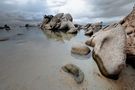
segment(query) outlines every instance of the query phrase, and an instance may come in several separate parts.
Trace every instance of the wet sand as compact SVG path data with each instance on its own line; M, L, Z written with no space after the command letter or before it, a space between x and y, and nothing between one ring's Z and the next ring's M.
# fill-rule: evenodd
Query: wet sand
M87 38L89 37L84 36L84 32L80 31L76 36L69 35L62 33L57 33L57 34L50 32L44 32L44 33L39 29L35 27L30 29L15 27L11 29L13 30L8 32L4 31L0 31L0 38L9 38L8 40L4 41L0 41L0 90L135 90L135 70L133 69L129 66L121 73L119 80L112 80L108 79L101 75L97 67L97 66L91 56L91 55L84 58L82 57L75 56L70 53L71 47L74 43L78 43L79 42L84 43ZM77 84L74 80L72 76L64 72L61 68L63 65L71 63L77 65L83 71L85 75L85 79L83 83L81 84Z

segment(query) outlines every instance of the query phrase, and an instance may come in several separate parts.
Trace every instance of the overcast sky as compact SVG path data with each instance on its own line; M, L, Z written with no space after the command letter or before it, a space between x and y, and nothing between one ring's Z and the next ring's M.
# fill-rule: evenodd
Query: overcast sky
M67 13L71 13L74 19L74 22L82 23L95 22L102 21L107 23L108 22L112 22L117 21L121 19L131 11L135 3L135 0L0 0L0 24L9 23L17 23L32 22L36 21L40 22L42 20L42 16L46 14L51 14L55 15L56 13L60 13L62 12Z

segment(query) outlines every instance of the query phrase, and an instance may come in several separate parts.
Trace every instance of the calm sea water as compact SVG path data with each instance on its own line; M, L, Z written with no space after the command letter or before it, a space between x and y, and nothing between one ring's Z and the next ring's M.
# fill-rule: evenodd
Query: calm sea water
M38 28L37 27L29 28L21 27L23 28L17 27L12 27L12 30L8 32L1 30L0 31L0 38L9 38L9 40L0 42L0 90L135 90L135 70L133 69L129 66L121 73L119 80L116 80L116 81L108 79L101 75L98 69L96 64L92 58L90 54L86 56L79 56L71 54L71 48L73 44L80 43L85 43L85 41L89 38L85 36L84 37L84 32L82 29L77 35L73 35L62 33L54 33L49 31L43 32ZM85 75L85 79L83 83L78 85L74 80L72 76L62 71L61 67L66 64L68 64L71 63L77 65L83 71Z

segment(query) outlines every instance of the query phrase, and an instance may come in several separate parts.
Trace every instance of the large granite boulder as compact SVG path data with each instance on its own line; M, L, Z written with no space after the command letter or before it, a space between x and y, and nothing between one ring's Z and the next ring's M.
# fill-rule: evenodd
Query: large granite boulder
M94 60L95 60L101 73L105 76L109 78L116 79L117 79L119 75L125 66L126 56L125 48L126 46L126 36L124 28L119 24L114 24L112 25L111 25L102 29L96 33L87 41L86 40L86 44L92 47L94 47L93 51L93 55L92 55Z
M71 15L69 14L59 13L54 16L50 15L46 15L45 14L44 19L41 25L41 29L45 30L58 31L67 31L65 32L70 31L67 33L73 33L71 34L77 33L77 29L74 25L73 23L73 19Z
M120 24L124 27L127 34L127 54L135 55L135 7L134 7L131 13L122 20L121 19Z
M135 68L135 5L134 7L130 14L125 17L124 19L119 22L125 29L127 38L127 44L126 46L127 50L126 48L127 58L127 63L130 64Z
M91 36L95 33L99 31L101 28L102 30L102 22L96 22L98 23L88 24L83 28L86 30L85 35Z

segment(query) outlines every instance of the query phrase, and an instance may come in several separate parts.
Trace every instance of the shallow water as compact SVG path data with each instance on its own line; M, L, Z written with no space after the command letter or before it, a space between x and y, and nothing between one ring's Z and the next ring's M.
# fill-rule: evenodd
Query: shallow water
M49 31L43 32L38 28L34 27L35 28L29 28L27 29L23 27L21 28L17 27L13 27L11 31L8 32L0 30L0 38L9 38L9 40L0 42L0 90L135 90L135 70L133 69L129 66L121 73L119 80L116 80L116 81L108 79L101 75L97 67L97 66L91 56L92 55L83 56L83 57L75 55L72 55L70 51L73 44L79 43L83 43L89 38L85 36L84 37L84 33L82 29L77 35L73 35L62 33L54 33ZM83 83L81 84L76 84L72 76L64 72L61 68L63 65L71 63L77 65L83 71L85 75L85 79Z

